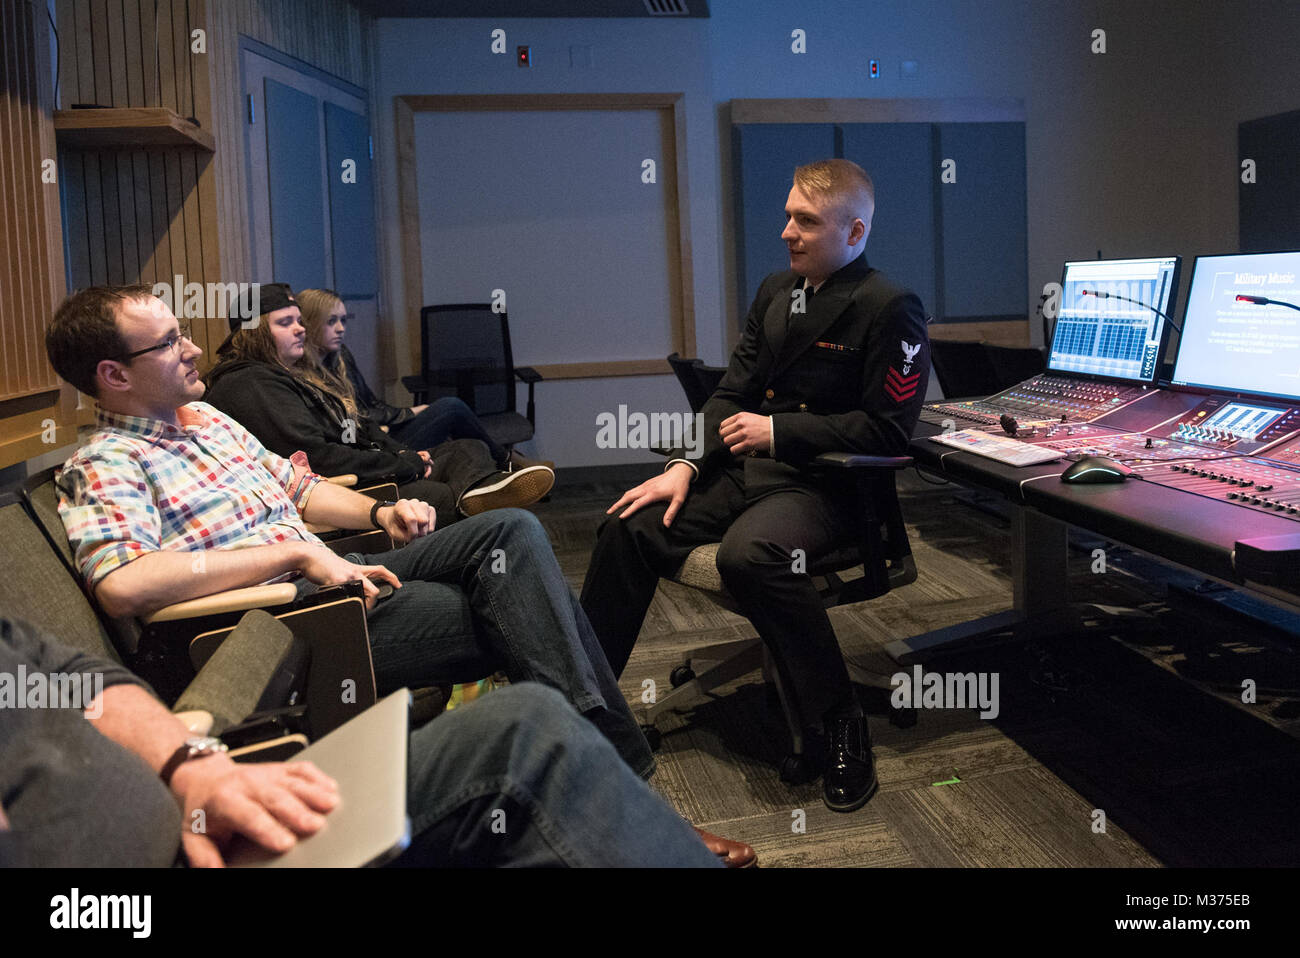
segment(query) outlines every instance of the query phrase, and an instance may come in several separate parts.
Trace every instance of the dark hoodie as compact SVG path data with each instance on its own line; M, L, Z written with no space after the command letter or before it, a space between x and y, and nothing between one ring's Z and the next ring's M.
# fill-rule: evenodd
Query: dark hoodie
M325 476L356 474L361 482L391 478L399 484L412 482L424 476L425 464L416 451L403 449L363 413L350 423L340 401L300 380L283 367L260 362L227 358L221 361L206 377L208 389L203 399L234 418L271 451L286 458L300 450L307 454L312 470Z

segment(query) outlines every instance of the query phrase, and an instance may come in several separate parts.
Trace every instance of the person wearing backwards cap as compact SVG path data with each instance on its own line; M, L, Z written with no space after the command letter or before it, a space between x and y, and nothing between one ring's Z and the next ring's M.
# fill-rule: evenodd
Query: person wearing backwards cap
M57 474L58 510L87 590L110 618L141 617L172 603L274 580L297 579L305 588L358 581L364 590L377 691L463 681L502 669L514 684L533 681L554 689L606 738L635 775L648 779L656 763L580 605L570 589L539 520L524 509L502 509L476 515L435 532L435 511L417 499L385 504L322 480L298 456L288 460L265 449L253 435L207 402L196 364L202 352L148 285L82 289L61 303L46 333L46 353L57 374L96 402L96 430ZM347 528L382 527L399 547L377 555L337 556L306 528L305 521ZM748 845L701 832L705 845L731 867L754 864L756 854ZM381 602L376 581L395 587Z
M302 450L314 471L326 475L356 474L361 484L393 479L404 498L418 498L435 507L441 525L493 508L529 505L544 496L555 482L553 470L540 465L500 472L487 447L476 439L449 440L428 451L406 448L357 407L356 400L328 379L306 358L306 332L296 298L287 283L261 284L258 321L249 324L239 313L253 311L246 303L232 313L229 338L218 348L219 364L208 373L206 400L238 421L271 451L286 458Z

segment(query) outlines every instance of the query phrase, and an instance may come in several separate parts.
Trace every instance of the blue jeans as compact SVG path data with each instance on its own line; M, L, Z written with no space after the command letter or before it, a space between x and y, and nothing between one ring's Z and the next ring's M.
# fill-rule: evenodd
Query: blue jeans
M404 585L370 611L368 622L376 680L380 695L398 688L473 681L502 669L512 682L535 681L557 690L610 741L632 770L645 779L654 771L654 758L620 690L590 623L561 573L545 531L534 515L520 509L500 509L467 518L396 550L375 555L348 554L349 561L386 566Z
M717 867L720 863L679 815L616 758L608 742L576 714L555 690L530 683L506 687L434 720L411 734L408 776L408 810L412 827L412 844L394 864L401 866Z
M508 458L507 452L488 435L477 416L464 401L456 397L442 397L436 399L412 419L389 427L389 435L411 449L430 449L450 439L478 439L486 444L493 460L499 466L504 467Z

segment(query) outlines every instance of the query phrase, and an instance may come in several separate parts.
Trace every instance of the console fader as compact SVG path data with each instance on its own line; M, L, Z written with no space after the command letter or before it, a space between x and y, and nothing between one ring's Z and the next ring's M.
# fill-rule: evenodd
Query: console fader
M951 419L959 430L982 425L997 426L1002 415L1009 415L1023 423L1058 421L1089 422L1118 409L1151 392L1150 388L1119 383L1085 380L1043 373L986 399L957 402L944 401L927 404L921 414L922 421L940 425Z
M1230 501L1249 508L1300 519L1300 407L1274 402L1216 396L1207 398L1179 418L1148 433L1162 435L1168 442L1191 445L1208 453L1179 461L1131 463L1136 473L1147 481L1216 499Z

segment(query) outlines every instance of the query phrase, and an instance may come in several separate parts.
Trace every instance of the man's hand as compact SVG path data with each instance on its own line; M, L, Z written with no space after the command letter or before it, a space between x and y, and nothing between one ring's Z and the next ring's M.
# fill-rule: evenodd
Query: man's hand
M224 755L212 755L184 763L175 771L170 784L183 809L182 846L192 867L220 867L224 864L221 851L235 834L241 834L269 850L281 853L289 850L300 838L316 833L325 823L325 814L340 802L336 783L309 762L250 764L237 764Z
M436 516L435 508L420 500L410 499L400 499L395 506L381 508L376 515L377 521L397 544L403 544L422 537L434 531Z
M426 450L418 450L418 454L425 463L426 464L423 476L426 479L432 475L433 461L430 453Z
M742 411L722 421L719 428L720 437L733 455L751 454L752 453L766 455L770 447L771 431L770 417Z
M624 506L628 507L619 515L620 519L627 518L643 507L658 501L668 500L669 504L665 512L663 522L666 527L671 525L686 498L694 470L682 461L671 466L668 470L628 491L606 511L607 516Z
M336 585L352 581L362 581L366 607L371 608L378 597L378 589L371 580L378 579L389 583L395 588L402 588L397 576L381 564L373 566L354 564L333 553L327 546L309 547L299 568L302 574L313 583L323 586Z

